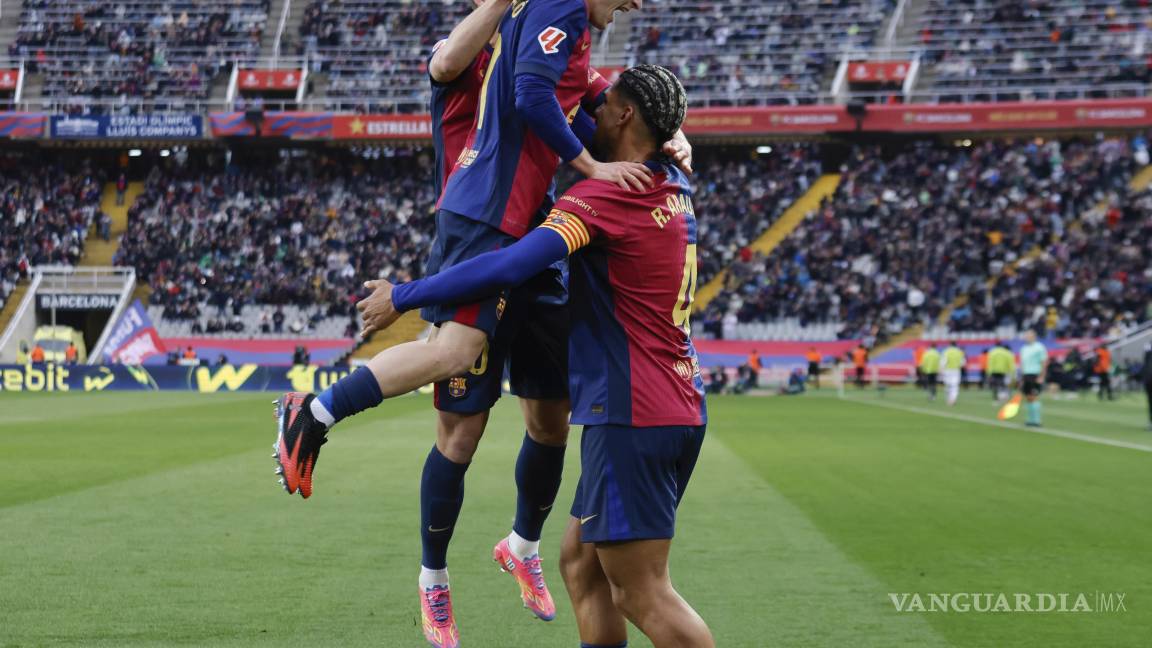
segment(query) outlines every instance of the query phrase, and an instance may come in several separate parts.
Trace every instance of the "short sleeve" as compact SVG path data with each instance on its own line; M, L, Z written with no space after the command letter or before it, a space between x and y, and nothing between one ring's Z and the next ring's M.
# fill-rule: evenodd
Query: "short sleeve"
M575 185L557 200L553 208L541 226L557 231L565 240L571 253L596 241L608 241L620 238L625 230L623 221L618 215L618 209L614 208L610 196L617 188L610 183L596 180L585 180Z
M587 8L582 0L563 0L559 2L548 2L540 0L534 0L526 3L522 12L516 19L524 21L519 30L519 41L516 45L516 66L514 74L537 74L558 83L568 68L569 59L574 48L588 28Z

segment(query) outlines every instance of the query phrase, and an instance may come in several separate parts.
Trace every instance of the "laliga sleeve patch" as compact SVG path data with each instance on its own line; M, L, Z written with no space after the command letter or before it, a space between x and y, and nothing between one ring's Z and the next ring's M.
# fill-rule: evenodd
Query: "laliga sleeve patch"
M558 52L560 43L567 38L566 32L550 25L538 35L537 40L545 54L554 54Z

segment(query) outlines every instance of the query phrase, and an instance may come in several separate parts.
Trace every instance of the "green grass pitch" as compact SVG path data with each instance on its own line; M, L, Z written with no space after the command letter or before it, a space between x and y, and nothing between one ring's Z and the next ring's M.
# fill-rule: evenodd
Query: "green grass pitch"
M1152 451L1142 400L1046 402L1046 423L1059 437L995 425L993 404L985 394L965 393L959 406L950 409L910 391L831 396L712 398L709 438L681 512L673 557L673 579L713 628L720 647L815 646L1152 646ZM415 583L419 558L417 492L422 461L432 441L430 400L402 397L335 429L318 465L314 498L287 497L274 483L272 395L111 394L0 395L0 646L421 646ZM483 648L574 647L579 641L554 560L579 466L574 443L559 503L544 536L545 565L560 610L553 624L537 622L521 608L514 584L490 562L490 547L510 529L514 495L512 470L522 431L514 402L500 404L468 476L466 503L449 558L464 646ZM1124 612L897 613L888 593L960 593L1124 593ZM650 645L634 632L631 646Z

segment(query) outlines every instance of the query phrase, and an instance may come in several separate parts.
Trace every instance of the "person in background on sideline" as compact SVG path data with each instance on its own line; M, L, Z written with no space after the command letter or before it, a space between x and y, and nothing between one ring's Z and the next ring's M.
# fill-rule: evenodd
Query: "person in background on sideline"
M954 406L958 399L959 392L966 366L966 356L955 340L953 340L943 354L942 358L943 368L941 372L946 391L946 398L948 406Z
M988 352L988 359L989 387L993 395L994 400L999 401L1006 400L1008 393L1008 388L1015 376L1015 358L1006 343L1000 342Z
M1149 421L1148 430L1152 432L1152 344L1148 344L1145 348L1145 351L1141 373L1145 391L1149 412Z
M868 352L865 346L861 342L851 353L851 357L855 370L855 383L858 388L863 388L865 385L865 377L868 360Z
M937 383L937 378L939 373L941 361L941 356L936 344L932 344L930 348L926 349L923 354L921 360L920 368L925 387L928 392L930 401L934 401L936 397Z
M810 347L806 355L808 366L807 373L808 379L812 381L815 388L820 389L820 364L822 360L821 354L817 351L815 347Z
M78 360L78 350L74 343L71 341L65 351L65 363L69 365L75 365Z
M1022 377L1022 392L1027 402L1026 406L1027 418L1026 425L1030 427L1040 427L1042 423L1042 409L1040 399L1042 394L1045 376L1049 360L1046 347L1038 340L1035 332L1030 330L1025 333L1024 340L1026 344L1020 349L1020 362Z
M917 345L913 350L913 358L916 380L915 384L917 388L923 389L925 386L921 366L923 356L925 351L925 347Z
M1106 345L1102 344L1097 347L1096 354L1096 360L1093 368L1093 372L1096 376L1098 380L1098 399L1102 401L1105 397L1105 392L1107 392L1107 399L1110 401L1114 400L1114 396L1111 381L1111 369L1112 361L1111 352Z
M749 369L747 389L757 388L759 383L759 375L762 368L762 364L757 349L752 349L747 361Z

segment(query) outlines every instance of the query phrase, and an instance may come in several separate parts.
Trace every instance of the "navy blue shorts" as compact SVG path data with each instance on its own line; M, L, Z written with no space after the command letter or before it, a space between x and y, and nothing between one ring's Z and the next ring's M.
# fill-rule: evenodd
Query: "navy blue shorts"
M488 252L501 249L515 242L515 238L489 225L446 210L439 210L436 216L436 234L428 260L426 274L431 275ZM502 318L509 296L509 291L505 290L480 301L464 305L441 305L426 307L421 310L421 315L424 320L438 326L449 321L460 323L484 331L491 341Z
M542 400L568 398L568 360L569 314L566 299L557 303L558 295L566 298L566 292L556 269L549 269L513 291L511 298L510 317L506 324L508 331L508 374L512 394L524 398Z
M705 434L705 426L636 427L612 425L597 425L584 427L581 443L581 474L571 512L581 522L581 542L600 542L668 539L674 537L676 510L684 494L700 453Z

